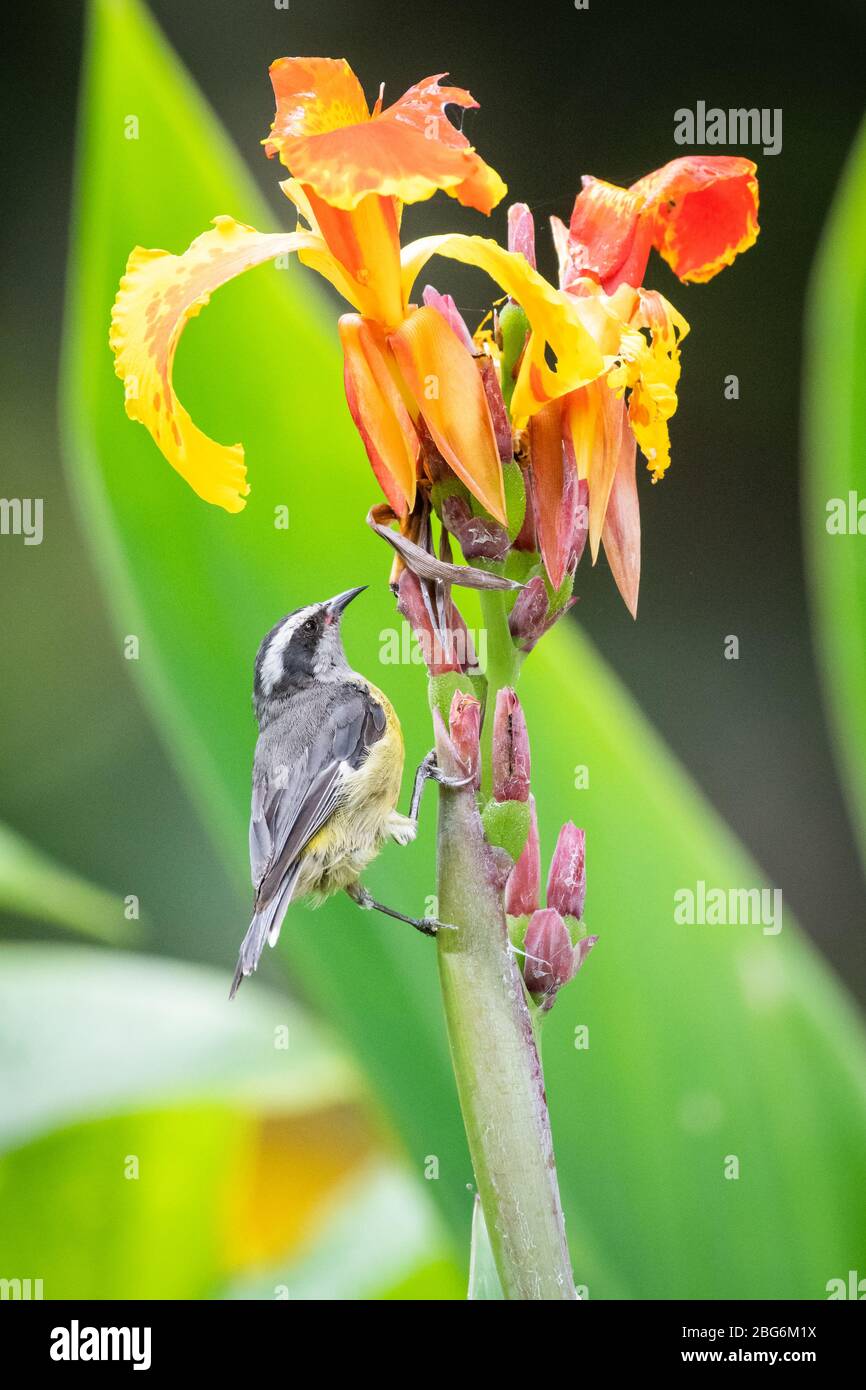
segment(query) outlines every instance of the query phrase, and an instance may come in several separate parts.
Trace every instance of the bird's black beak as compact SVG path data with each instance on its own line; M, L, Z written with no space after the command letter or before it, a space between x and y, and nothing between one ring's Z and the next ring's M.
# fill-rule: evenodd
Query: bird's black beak
M369 586L365 585L350 589L334 597L325 604L326 614L331 621L338 621L347 606Z

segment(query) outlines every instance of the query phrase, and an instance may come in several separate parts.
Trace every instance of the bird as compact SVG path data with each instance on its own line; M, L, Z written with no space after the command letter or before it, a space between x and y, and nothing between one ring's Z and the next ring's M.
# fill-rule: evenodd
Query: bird
M341 621L347 606L367 588L363 585L287 613L262 639L254 663L253 703L259 730L253 765L249 847L254 898L252 919L242 943L229 997L233 1000L243 979L257 969L265 944L275 946L289 904L302 898L317 906L334 893L343 890L362 908L378 910L431 936L449 926L432 917L412 918L373 899L359 878L389 838L404 846L415 838L422 792L428 779L457 788L472 779L445 778L437 766L435 751L428 753L416 771L408 817L397 810L404 765L404 743L399 719L387 695L349 666L342 644Z

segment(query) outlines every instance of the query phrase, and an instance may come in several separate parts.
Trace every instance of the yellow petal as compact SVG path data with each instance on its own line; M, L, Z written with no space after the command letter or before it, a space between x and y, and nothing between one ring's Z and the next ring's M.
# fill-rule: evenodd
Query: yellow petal
M520 368L512 403L512 420L518 429L544 404L598 377L604 368L603 356L583 318L584 309L577 298L563 294L547 282L521 255L508 251L489 238L454 234L425 237L408 245L403 252L403 299L408 303L415 280L428 260L436 254L484 269L524 309L532 329ZM550 348L556 360L555 371L546 361L546 347Z
M688 331L688 324L673 306L657 292L641 290L630 324L623 332L618 364L608 376L608 385L620 395L630 387L628 407L629 423L656 482L662 477L670 464L670 446L668 422L677 409L676 389L680 373L680 357L679 344Z
M212 228L195 239L183 255L137 247L132 252L113 308L110 339L117 374L124 382L127 414L147 427L164 456L200 497L231 512L241 511L248 491L242 445L221 446L198 429L175 395L172 378L174 355L184 326L208 303L210 292L247 269L303 247L315 250L322 243L309 232L263 234L229 217L217 217Z

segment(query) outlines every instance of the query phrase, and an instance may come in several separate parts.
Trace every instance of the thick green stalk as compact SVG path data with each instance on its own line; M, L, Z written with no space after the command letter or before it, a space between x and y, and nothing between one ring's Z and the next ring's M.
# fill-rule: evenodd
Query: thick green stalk
M503 900L504 883L511 860L486 843L473 790L441 790L438 836L439 916L459 929L438 933L439 967L452 1060L478 1190L503 1291L509 1300L572 1300L576 1298L561 1209L541 1064L520 972L509 946ZM488 635L488 704L483 754L489 777L495 696L500 684L511 684L517 673L500 594L484 604ZM448 738L440 727L437 751L441 768L450 775L459 775Z

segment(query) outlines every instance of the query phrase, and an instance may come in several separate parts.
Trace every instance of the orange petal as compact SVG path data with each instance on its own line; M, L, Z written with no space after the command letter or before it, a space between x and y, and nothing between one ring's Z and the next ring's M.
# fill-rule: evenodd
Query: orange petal
M674 160L633 185L631 192L642 198L652 229L653 244L682 281L705 282L755 242L758 234L758 187L755 162L742 157L693 155Z
M331 206L350 211L370 193L411 203L427 199L440 188L464 204L488 214L508 190L498 175L477 155L464 135L451 124L445 113L446 106L475 107L478 103L463 89L439 87L439 74L411 87L392 107L369 114L359 84L347 64L332 60L284 59L271 66L271 75L278 107L270 135L264 143L268 155L277 154L294 175Z
M623 433L628 433L624 404L601 379L568 396L566 407L566 427L570 432L580 478L586 478L589 490L589 538L593 564L597 559L607 509L621 450Z
M419 446L418 437L389 363L391 355L383 330L374 322L350 313L340 318L339 331L344 353L344 376L346 395L352 417L361 437L375 474L394 512L402 516L415 504L416 468Z
M229 447L217 444L196 427L174 393L172 376L174 356L184 326L208 303L210 292L247 269L302 247L324 247L318 238L307 232L263 234L228 217L217 217L211 230L198 237L182 255L137 247L131 252L113 309L110 338L117 375L124 381L127 414L145 425L170 464L202 498L231 512L241 511L248 491L243 449L240 444Z
M272 62L269 72L276 100L276 112L269 137L263 142L269 157L282 152L284 143L319 135L370 120L369 112L361 85L345 59L287 57Z
M630 431L623 429L619 457L609 497L602 536L606 556L619 591L632 617L636 619L640 576L640 517L636 478L636 441Z
M530 463L536 532L544 565L554 589L558 591L564 579L574 537L577 478L572 460L563 447L562 403L554 400L536 412L529 421Z
M367 315L374 317L387 327L396 327L404 317L401 283L399 228L395 200L373 194L366 197L350 212L334 207L320 198L312 186L302 185L319 230L329 250L345 270L352 285L350 302L363 304Z
M501 465L488 404L480 374L471 355L441 315L432 307L423 307L414 311L389 340L402 374L438 448L452 469L488 511L505 526L507 521Z

